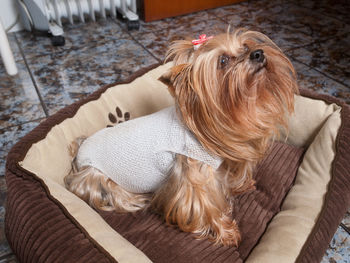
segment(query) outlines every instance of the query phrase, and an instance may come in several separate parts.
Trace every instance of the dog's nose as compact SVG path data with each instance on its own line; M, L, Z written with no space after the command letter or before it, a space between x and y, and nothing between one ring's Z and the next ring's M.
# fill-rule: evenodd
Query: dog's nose
M255 62L259 62L259 63L263 62L265 57L264 58L264 53L262 49L257 49L259 50L256 50L252 52L251 52L250 56L250 60Z

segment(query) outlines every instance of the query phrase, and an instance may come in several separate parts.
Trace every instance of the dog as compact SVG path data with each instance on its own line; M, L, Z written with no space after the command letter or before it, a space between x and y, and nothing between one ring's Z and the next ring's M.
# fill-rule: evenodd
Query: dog
M173 60L173 66L159 78L167 87L175 102L174 106L150 115L134 119L100 131L80 142L72 143L73 171L65 177L65 183L67 188L95 208L120 212L133 212L148 208L160 214L168 224L178 226L182 231L195 233L197 238L207 238L215 243L230 246L238 246L241 238L237 223L233 218L231 208L232 201L235 196L254 189L253 171L258 162L262 159L275 139L279 138L281 129L288 130L287 116L294 112L294 95L298 93L296 74L291 62L276 45L265 34L244 29L239 29L233 32L228 32L212 37L201 36L199 40L177 40L170 46L166 60Z

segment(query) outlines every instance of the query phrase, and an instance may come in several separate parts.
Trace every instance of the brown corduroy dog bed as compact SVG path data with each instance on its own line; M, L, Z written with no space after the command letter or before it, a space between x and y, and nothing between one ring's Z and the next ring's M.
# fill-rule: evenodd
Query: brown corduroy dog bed
M172 100L165 86L157 80L170 64L154 66L139 72L126 82L102 88L84 100L63 109L43 122L13 147L8 156L6 168L6 179L8 191L5 220L5 230L9 243L20 262L244 262L319 262L337 227L350 204L350 108L344 103L332 97L303 91L295 99L295 114L289 119L290 133L274 144L255 172L256 190L238 196L233 205L234 218L238 220L242 236L240 248L217 246L206 240L195 240L192 234L184 233L173 227L168 226L156 215L149 211L127 214L96 211L64 188L63 178L71 170L69 146L76 138L89 135L104 127L154 112L172 104Z

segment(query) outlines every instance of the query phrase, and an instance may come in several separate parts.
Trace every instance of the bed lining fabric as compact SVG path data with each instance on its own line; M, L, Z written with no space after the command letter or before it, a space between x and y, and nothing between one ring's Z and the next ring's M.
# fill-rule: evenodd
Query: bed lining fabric
M297 256L316 222L324 202L324 197L327 192L327 188L331 178L331 167L335 154L334 143L340 124L340 114L338 109L326 119L323 125L308 148L304 156L304 159L299 168L297 176L293 187L288 194L281 208L281 211L273 219L259 243L247 261L248 262L295 262Z
M59 247L47 246L46 249L49 252L59 251L62 256L64 251L68 251L69 245L73 240L77 245L75 250L70 251L69 256L64 262L118 262L99 243L94 240L84 228L51 193L44 181L35 174L23 168L20 164L24 159L30 148L36 143L44 139L53 127L62 123L67 119L73 118L81 106L89 102L99 99L102 94L110 88L116 86L117 84L112 84L103 87L86 98L62 109L46 120L16 143L10 151L7 157L5 175L7 187L7 194L5 220L5 233L10 246L16 255L17 259L23 262L29 261L34 262L47 262L45 257L40 255L38 251L33 247L43 240L49 240L51 236L55 233L55 225L51 225L39 233L29 226L39 226L45 223L44 219L35 224L35 222L41 218L40 210L36 210L32 205L30 197L37 197L37 201L52 206L50 210L56 210L58 215L63 214L65 223L73 226L76 232L70 231L65 232L65 236L68 243L61 243ZM117 85L127 84L151 70L159 66L161 64L156 64L149 67L142 69L133 75L127 80ZM22 232L28 237L32 237L24 240L22 236L17 234ZM17 218L22 215L28 215L28 218L24 216L22 221ZM37 188L29 188L33 185L37 186ZM76 237L79 233L80 240ZM146 257L144 262L149 262ZM19 200L19 196L24 197ZM24 222L28 222L27 226ZM39 190L40 194L36 193Z
M280 206L293 183L298 168L302 160L304 148L294 147L287 144L276 142L270 151L259 165L254 174L254 178L256 181L256 190L245 193L236 197L233 203L233 215L239 226L242 236L242 242L238 248L219 246L221 245L214 245L207 239L195 240L195 235L178 231L176 228L167 226L163 221L161 217L149 211L141 212L134 214L123 214L112 212L99 212L109 225L147 255L154 262L190 262L194 263L211 262L243 262L249 255L251 251L260 238L268 224L276 213L280 212Z
M36 234L34 230L28 234L24 233L29 223L23 225L23 222L31 222L32 218L42 218L40 212L31 207L30 202L42 203L48 201L52 207L52 211L60 211L64 216L64 221L73 223L74 229L84 237L81 242L90 246L88 251L96 251L96 255L102 255L108 261L115 261L116 257L102 247L71 214L59 200L62 196L59 190L55 195L55 187L60 185L56 182L51 182L52 178L48 177L45 181L33 173L29 172L33 167L25 169L19 165L25 158L30 148L36 143L44 139L52 127L62 123L69 118L73 118L79 109L87 103L97 99L106 91L116 84L105 87L83 100L65 108L45 121L13 147L8 156L6 167L6 178L9 194L7 204L7 212L5 218L6 232L11 246L22 261L28 256L23 248L26 245L19 245L17 234L22 232L33 239ZM324 203L317 220L300 251L297 261L302 262L319 261L322 256L338 225L350 204L350 181L348 172L350 168L349 162L350 158L349 149L350 127L349 123L350 115L349 107L344 103L332 97L318 94L303 90L300 95L313 100L322 100L329 104L336 103L334 112L338 106L338 113L341 117L341 126L337 135L335 147L336 155L331 168L333 176L329 184ZM117 260L121 262L129 260L125 255L135 254L146 262L149 259L139 252L126 253L124 249ZM139 72L123 84L128 84L134 79L159 66L155 65ZM19 209L16 205L25 208L22 213L25 219L11 220L13 216L18 215ZM37 240L26 239L32 247L38 246L38 241L44 238L39 235ZM28 186L17 189L17 185L35 185L35 191ZM44 194L37 195L33 193L41 188ZM102 120L101 118L91 119L92 124ZM148 109L149 113L158 109L156 107ZM135 112L132 117L137 117L141 112ZM161 107L171 102L166 100ZM28 212L31 217L27 216L24 212ZM74 256L75 249L70 256ZM126 108L131 105L122 105ZM75 199L75 202L83 202ZM126 240L125 245L129 246ZM50 172L54 174L55 170Z

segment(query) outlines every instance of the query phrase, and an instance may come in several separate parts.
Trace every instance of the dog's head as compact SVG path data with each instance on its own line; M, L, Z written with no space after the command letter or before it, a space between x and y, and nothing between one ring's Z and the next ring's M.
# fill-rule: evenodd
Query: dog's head
M287 127L286 114L293 112L294 100L294 94L298 92L298 86L296 82L296 74L291 63L278 47L265 35L258 32L240 29L232 33L218 35L208 40L197 49L193 49L193 44L188 40L175 41L170 47L167 57L173 59L174 66L159 79L169 87L170 93L174 96L178 110L181 114L184 123L208 150L222 157L237 161L251 160L256 161L265 153L269 140L278 134L281 127Z

